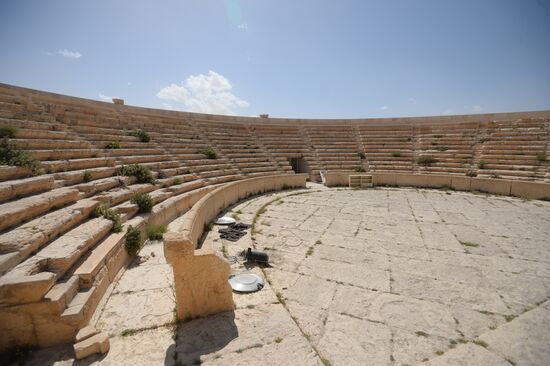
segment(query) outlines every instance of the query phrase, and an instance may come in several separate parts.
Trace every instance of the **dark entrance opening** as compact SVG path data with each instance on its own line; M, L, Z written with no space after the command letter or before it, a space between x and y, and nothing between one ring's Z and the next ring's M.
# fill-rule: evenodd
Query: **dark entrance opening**
M301 158L289 158L289 162L291 166L293 171L296 173L309 173L309 168L307 163L304 158L299 157Z

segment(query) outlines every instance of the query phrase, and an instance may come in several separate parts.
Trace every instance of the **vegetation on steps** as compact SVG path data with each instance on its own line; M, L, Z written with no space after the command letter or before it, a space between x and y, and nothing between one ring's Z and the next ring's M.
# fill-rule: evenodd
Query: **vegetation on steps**
M143 238L141 233L139 229L135 228L131 225L129 225L125 236L125 248L127 252L131 256L136 256L141 248L143 244Z
M105 147L105 149L118 149L122 148L120 142L116 141L110 141Z
M148 224L146 228L146 233L147 237L151 240L162 240L163 236L167 231L167 226L163 224Z
M150 135L145 131L141 129L135 129L128 134L131 136L133 136L139 138L141 142L149 142L151 139Z
M15 126L11 125L0 125L0 138L14 138L18 130L19 129Z
M433 157L429 155L421 155L423 156L419 156L416 161L419 165L429 166L438 162L438 160Z
M93 213L97 217L102 217L112 221L113 225L110 232L118 233L122 231L122 221L119 213L109 208L106 205L102 204L97 206Z
M148 183L155 184L155 179L150 169L144 166L136 164L129 165L123 166L117 169L117 175L128 176L133 176L137 178L138 183Z
M202 154L206 156L208 160L209 159L217 159L217 153L210 147L202 149L196 151L197 154Z
M154 204L152 199L150 195L146 193L139 193L137 194L131 198L131 202L135 204L139 207L139 212L142 213L147 213L151 211L153 207Z
M20 149L15 142L9 140L8 137L3 137L0 141L0 165L16 166L30 169L33 175L37 175L42 174L43 171L40 162L34 158L27 152Z

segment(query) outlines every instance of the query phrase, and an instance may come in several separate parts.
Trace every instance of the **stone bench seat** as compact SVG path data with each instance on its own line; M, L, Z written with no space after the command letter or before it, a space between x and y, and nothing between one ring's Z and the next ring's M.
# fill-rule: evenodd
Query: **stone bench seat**
M72 228L84 220L95 208L100 203L94 200L80 200L72 205L53 211L28 222L0 235L0 252L3 257L0 261L0 274L3 274L25 259L33 252L37 250L50 240Z
M43 167L47 173L53 173L70 171L77 170L87 169L101 167L110 167L114 166L115 162L114 158L85 158L81 159L60 160L54 161L43 161L42 164Z
M202 171L197 174L201 178L210 178L223 176L230 175L236 175L240 173L238 169L231 168L231 169L210 170L206 171Z
M0 182L2 182L16 179L20 179L28 177L32 175L31 169L21 167L13 166L0 165Z
M0 183L0 204L6 201L18 199L27 196L50 190L54 188L54 178L51 176L38 176L34 177L8 181Z
M33 256L16 266L0 279L0 304L22 304L40 301L55 284L56 280L62 276L80 257L84 253L108 233L112 225L112 221L102 218L94 218L71 230L42 249Z
M37 150L27 150L35 159L43 161L74 159L94 158L99 157L104 157L106 154L103 153L103 151L96 149L91 148L87 149L59 149Z
M260 166L258 167L239 167L240 170L244 173L263 172L271 172L279 170L277 166Z
M144 146L144 148L130 149L123 148L119 149L104 149L104 151L108 152L109 156L114 157L122 158L138 156L155 155L155 156L162 155L166 152L160 148L153 148L149 145L150 146Z
M84 178L85 174L89 174L92 181L95 180L110 177L116 174L116 168L113 166L108 166L106 167L101 167L78 170L57 173L51 174L55 179L57 181L62 181L62 185L65 186L77 184L84 182Z
M52 209L60 207L74 202L78 199L79 193L77 189L62 188L49 191L36 196L31 196L8 202L0 205L0 232L14 226L30 220Z
M235 165L227 163L222 163L220 164L215 164L201 165L193 166L192 171L193 169L193 173L199 173L205 171L217 170L228 169L233 169Z
M135 185L126 186L115 188L97 195L93 197L93 199L99 201L107 203L110 206L114 206L119 204L130 199L135 195L141 193L148 193L156 189L156 186L151 184L133 184Z
M73 140L78 139L77 135L70 133L66 131L55 131L43 129L33 129L29 126L24 125L24 128L19 129L16 134L16 139L33 140L58 140L62 141L67 140ZM17 145L22 147L25 145Z
M273 163L269 162L265 162L261 161L263 162L239 162L235 164L240 168L257 167L259 167L273 165Z
M155 162L159 162L172 160L172 157L169 155L133 155L129 156L117 156L117 162L121 164L127 165L132 164L137 164Z
M5 118L0 118L0 124L5 125L12 125L17 127L21 130L17 132L19 133L24 129L30 129L31 131L35 130L46 131L53 131L66 132L66 126L55 123L43 122L23 119Z
M91 148L91 145L86 141L79 140L57 139L25 139L17 137L19 138L12 139L10 140L16 143L18 147L27 150L38 150L61 149L82 149L86 147Z

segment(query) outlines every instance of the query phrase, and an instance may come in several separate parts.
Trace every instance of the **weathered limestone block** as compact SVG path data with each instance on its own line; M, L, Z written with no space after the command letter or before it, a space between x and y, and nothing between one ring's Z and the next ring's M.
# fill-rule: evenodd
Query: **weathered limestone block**
M75 189L70 189L65 188L61 189L55 190L37 196L27 197L19 200L6 203L0 206L0 230L3 230L22 222L33 218L51 209L71 202L75 202L78 198L79 192Z
M173 254L167 256L174 260L172 264L174 273L178 319L183 320L204 316L234 309L234 305L232 297L232 291L228 281L230 270L229 264L211 251L202 249L196 251L197 255L193 255L195 244L188 241L180 241L177 235L170 236L165 239L165 253L169 252ZM175 247L179 249L175 255L174 251Z
M78 359L82 359L94 354L100 353L104 353L108 352L110 347L108 335L105 333L99 333L84 340L75 344L74 347L75 357Z
M54 285L57 277L55 274L48 272L41 272L29 276L21 275L5 276L0 279L0 305L6 305L30 303L40 301L43 297Z
M78 343L87 339L99 333L99 331L93 326L89 325L79 330L75 337L75 342Z
M45 191L54 188L54 178L50 176L38 176L40 177L35 177L0 183L0 202L14 199L34 193Z

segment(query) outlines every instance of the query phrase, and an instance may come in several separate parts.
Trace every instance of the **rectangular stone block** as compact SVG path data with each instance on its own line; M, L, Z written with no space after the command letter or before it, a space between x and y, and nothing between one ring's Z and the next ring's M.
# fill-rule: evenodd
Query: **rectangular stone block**
M504 195L510 195L511 189L511 181L507 180L496 179L484 178L471 178L471 191L478 191L495 194Z
M470 191L471 189L471 178L469 177L460 177L452 176L451 181L451 188L456 190L465 191Z
M533 199L550 199L550 184L546 183L538 182L533 182L511 181L511 195L519 197Z

